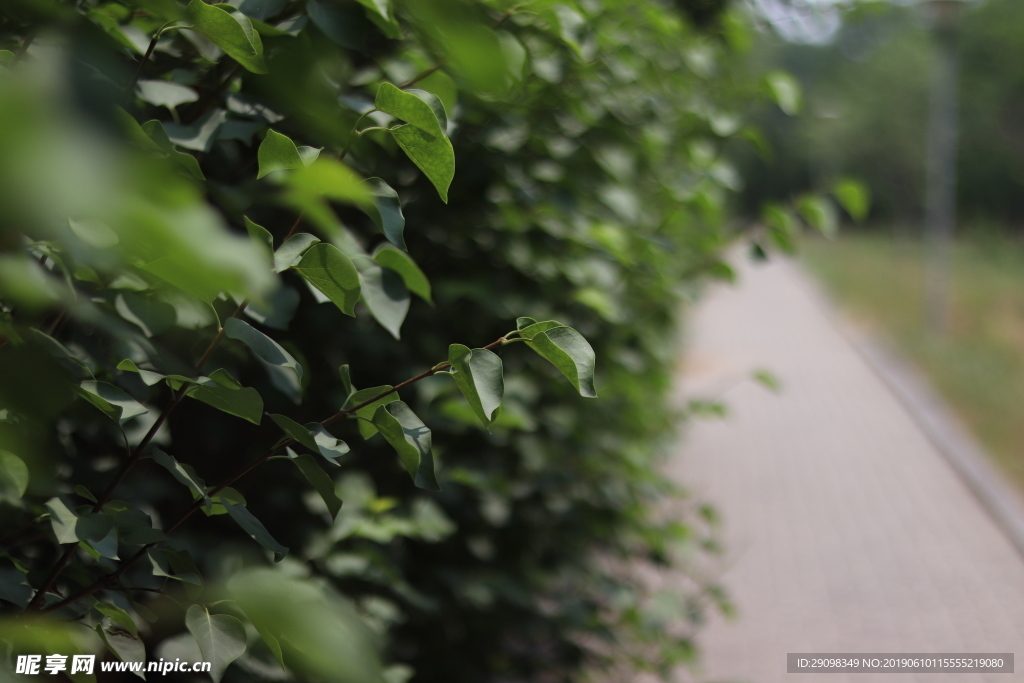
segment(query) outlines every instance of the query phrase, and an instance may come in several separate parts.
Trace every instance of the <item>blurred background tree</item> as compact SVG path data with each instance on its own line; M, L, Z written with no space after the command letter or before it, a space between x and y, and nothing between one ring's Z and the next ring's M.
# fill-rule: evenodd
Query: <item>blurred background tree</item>
M873 198L871 224L915 232L923 214L925 150L931 44L926 14L921 6L872 2L851 6L837 32L821 44L791 42L773 33L762 32L751 56L753 63L783 65L800 80L808 96L803 117L790 119L766 110L759 122L775 153L767 162L747 153L743 167L748 180L742 203L749 216L767 199L779 200L810 188L825 188L843 176L857 177L868 184ZM960 71L959 104L961 152L958 157L958 201L962 228L970 232L993 228L1016 233L1024 205L1021 201L1022 163L1020 110L1022 94L1021 33L1024 28L1024 8L1009 0L989 0L983 3L968 3L959 26Z
M682 304L706 279L731 277L722 250L745 234L727 224L726 201L742 182L726 152L731 139L758 140L747 119L766 95L792 110L793 83L776 73L770 87L735 61L752 40L744 18L721 2L643 0L592 2L388 2L384 0L243 0L217 5L169 0L16 1L0 8L0 303L0 424L4 614L43 613L73 625L65 629L8 621L2 636L19 652L107 651L116 660L212 659L224 680L561 681L610 662L663 672L695 658L694 634L707 609L731 609L715 579L715 512L671 487L658 470L680 416L670 395ZM468 385L438 375L462 367L454 344L495 349L505 372ZM672 595L651 597L623 567L638 562L684 567L690 583ZM517 323L540 356L506 341L519 316L560 320L590 341ZM359 407L408 377L399 405ZM667 496L682 496L677 518L659 519L652 506Z
M956 161L956 231L948 305L949 325L944 335L933 334L925 327L925 213L929 86L935 52L926 3L894 2L816 3L821 21L798 21L793 13L765 11L766 7L811 5L758 1L760 22L775 29L761 31L750 54L751 69L785 67L800 81L806 98L801 117L784 117L774 110L760 110L757 121L773 154L761 157L744 147L736 147L746 185L737 205L748 220L762 222L765 200L782 206L807 189L828 189L845 177L865 182L873 198L870 215L862 226L851 224L835 242L807 240L803 245L807 263L860 324L892 340L925 374L979 438L1007 478L1024 491L1024 464L1019 445L1024 436L1017 406L1024 389L1024 357L1021 331L1024 327L1024 251L1021 240L1022 178L1021 61L1024 7L1011 0L964 2L957 27L959 140Z

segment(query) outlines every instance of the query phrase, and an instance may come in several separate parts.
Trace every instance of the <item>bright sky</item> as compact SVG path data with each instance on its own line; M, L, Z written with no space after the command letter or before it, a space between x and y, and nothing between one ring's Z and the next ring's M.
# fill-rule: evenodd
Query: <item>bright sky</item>
M756 13L772 24L776 31L785 39L795 42L817 44L827 43L835 36L842 24L842 7L854 4L857 0L746 0ZM895 4L914 4L921 0L889 0Z

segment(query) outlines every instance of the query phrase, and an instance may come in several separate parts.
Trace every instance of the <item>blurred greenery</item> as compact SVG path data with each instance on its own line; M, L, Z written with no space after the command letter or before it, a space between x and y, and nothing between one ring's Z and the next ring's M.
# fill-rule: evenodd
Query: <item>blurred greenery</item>
M925 150L932 44L925 8L878 2L853 3L836 37L823 45L794 44L762 32L749 59L760 68L766 64L784 68L796 76L807 95L803 117L789 118L766 109L758 122L775 154L765 160L747 152L742 166L747 183L742 202L746 214L753 215L765 200L779 201L807 189L825 190L842 177L856 177L867 184L874 198L870 219L901 236L915 234L923 213ZM957 200L964 231L995 230L1017 233L1024 211L1021 189L1024 182L1024 127L1020 115L1024 94L1024 5L1014 0L990 0L966 4L958 28L960 63L959 106L960 121Z
M766 97L792 112L800 103L796 82L778 71L766 79L738 68L736 58L751 41L743 19L719 1L506 2L347 0L240 0L217 5L171 0L10 0L0 10L0 449L1 596L4 617L26 609L99 636L113 658L208 657L224 680L569 681L586 667L669 670L696 658L695 634L709 609L730 609L711 567L718 551L714 512L669 485L658 470L678 417L669 394L681 302L708 279L731 277L720 255L741 233L726 228L725 202L742 183L726 152L731 140L759 141L746 119ZM650 596L625 568L641 562L683 568L688 579L672 597ZM799 216L826 232L837 218L828 200L802 195ZM671 494L683 497L678 518L656 518L652 505ZM859 193L835 192L852 213ZM781 236L799 219L784 213Z

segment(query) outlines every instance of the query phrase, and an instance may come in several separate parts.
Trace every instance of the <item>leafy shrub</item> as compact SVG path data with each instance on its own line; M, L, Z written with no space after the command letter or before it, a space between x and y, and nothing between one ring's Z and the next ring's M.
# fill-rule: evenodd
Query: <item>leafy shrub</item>
M670 383L681 296L707 276L729 276L718 255L731 237L722 227L724 194L740 182L722 154L723 140L745 131L731 108L753 91L731 77L727 54L743 40L742 27L728 14L698 33L677 9L654 0L554 3L241 0L233 6L156 0L62 3L19 0L3 7L0 81L0 333L0 474L5 552L0 587L6 610L62 617L63 622L11 621L2 635L20 651L109 651L122 661L175 657L212 660L214 679L435 680L560 680L610 653L664 669L693 657L692 631L709 599L727 607L717 586L696 574L674 609L650 609L642 588L615 567L644 557L657 563L714 552L712 512L692 504L683 518L657 522L650 505L672 490L656 467L673 430Z

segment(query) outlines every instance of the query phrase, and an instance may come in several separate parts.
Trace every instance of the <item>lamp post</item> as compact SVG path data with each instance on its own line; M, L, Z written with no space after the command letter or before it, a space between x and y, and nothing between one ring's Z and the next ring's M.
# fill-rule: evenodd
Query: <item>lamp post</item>
M933 338L943 337L949 329L949 306L953 240L956 209L956 166L958 115L957 96L958 49L957 45L959 17L966 0L925 0L924 4L930 14L933 36L933 50L927 146L926 213L925 238L926 248L924 304L926 329Z

